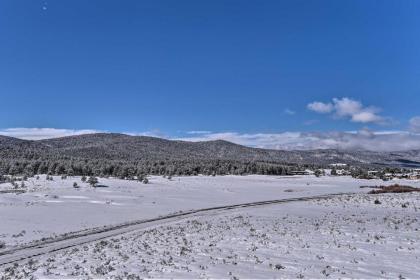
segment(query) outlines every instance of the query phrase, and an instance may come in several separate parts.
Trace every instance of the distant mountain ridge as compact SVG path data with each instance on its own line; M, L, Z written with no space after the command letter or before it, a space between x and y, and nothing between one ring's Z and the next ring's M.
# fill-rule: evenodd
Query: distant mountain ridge
M173 140L144 136L132 136L114 133L97 133L42 140L24 140L0 135L0 158L27 158L63 156L89 159L143 161L151 160L155 161L162 160L215 160L256 161L260 161L277 163L310 164L324 165L334 163L344 163L356 165L388 165L412 167L420 166L420 151L392 152L346 151L330 149L326 150L293 151L262 149L243 146L222 140L199 142L192 142Z

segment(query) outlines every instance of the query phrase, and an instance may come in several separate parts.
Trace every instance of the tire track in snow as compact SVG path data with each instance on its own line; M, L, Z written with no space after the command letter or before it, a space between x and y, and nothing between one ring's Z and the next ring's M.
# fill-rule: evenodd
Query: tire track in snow
M354 194L352 193L336 193L338 194L320 195L316 196L271 200L255 202L205 208L193 210L162 216L156 218L140 220L114 225L66 234L55 238L37 242L33 244L25 245L0 252L0 266L1 266L43 255L46 255L58 251L115 236L135 231L148 229L154 227L176 222L193 217L210 215L215 214L221 214L233 210L244 208L263 206L292 202L306 201L320 199L327 199L336 196Z

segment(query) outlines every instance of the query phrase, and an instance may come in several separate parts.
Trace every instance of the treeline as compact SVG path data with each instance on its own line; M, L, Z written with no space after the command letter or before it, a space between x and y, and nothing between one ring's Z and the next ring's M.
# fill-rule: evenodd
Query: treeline
M27 159L0 159L0 174L33 176L37 174L62 175L75 176L96 176L105 177L109 176L128 179L145 175L166 175L174 176L185 175L187 176L200 174L205 175L240 175L252 174L271 175L289 175L293 171L302 169L302 166L281 164L266 162L250 162L227 160L212 160L156 161L121 161L113 160L91 159L63 158L61 159L39 159L35 160Z

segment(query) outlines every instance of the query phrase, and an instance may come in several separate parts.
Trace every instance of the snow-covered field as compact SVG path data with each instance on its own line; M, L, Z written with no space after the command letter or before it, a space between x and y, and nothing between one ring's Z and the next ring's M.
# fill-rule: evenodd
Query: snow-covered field
M348 177L324 177L318 178L310 176L294 177L263 176L183 177L176 177L171 180L160 177L150 177L150 184L146 185L138 182L113 179L100 179L100 184L108 187L91 188L87 183L82 183L80 177L70 177L65 180L55 176L53 181L46 181L44 175L38 180L30 178L27 183L28 192L21 194L12 194L0 193L0 241L6 242L7 246L12 246L47 237L52 237L59 234L129 221L155 217L179 211L239 203L294 197L299 197L331 193L367 191L359 189L360 185L377 184L381 182L355 180ZM0 184L0 191L12 189L11 184ZM74 181L81 187L77 189L72 187Z
M28 261L19 266L9 266L2 271L6 276L15 277L106 277L135 279L139 277L176 278L357 278L420 278L418 266L420 262L420 222L419 217L420 193L374 195L360 194L310 202L295 202L287 204L242 210L236 210L229 214L206 217L198 217L177 223L158 227L144 231L134 232L66 250L51 255ZM382 204L375 204L377 198Z
M6 243L6 249L38 239L59 235L64 233L157 216L186 210L248 202L334 193L358 192L357 195L307 202L299 202L237 210L219 215L198 217L144 231L130 233L73 248L26 262L18 267L9 266L0 268L0 274L12 277L26 277L34 275L41 277L85 276L98 277L109 276L176 277L253 278L306 277L317 278L334 277L392 278L401 277L420 278L417 266L420 261L419 193L403 194L369 195L365 194L369 189L359 189L363 185L380 185L384 182L357 180L347 177L321 177L305 176L287 177L269 176L177 177L170 180L159 177L151 177L148 186L138 182L113 179L100 179L100 184L108 186L94 189L81 182L79 176L62 180L56 176L53 181L46 181L44 175L39 180L31 178L27 183L28 192L21 194L10 194L0 193L0 240ZM420 186L420 182L410 181L393 181L386 184L398 183ZM10 184L1 184L0 190L11 189ZM82 188L73 189L73 182L77 182ZM377 197L383 204L373 203Z

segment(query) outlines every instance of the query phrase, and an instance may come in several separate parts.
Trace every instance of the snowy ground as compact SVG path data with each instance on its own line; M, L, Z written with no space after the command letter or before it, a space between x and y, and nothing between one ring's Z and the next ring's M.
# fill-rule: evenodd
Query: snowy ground
M14 278L34 276L51 278L74 277L106 277L134 279L138 277L181 278L196 278L200 277L221 278L414 278L420 278L419 266L420 260L420 193L371 195L360 193L355 195L346 195L325 200L298 202L233 211L228 214L198 217L144 231L134 232L58 252L53 255L27 261L19 266L9 266L0 270L0 274ZM375 199L381 203L376 205Z
M28 191L22 194L0 193L0 242L5 242L7 248L43 238L56 236L64 233L147 218L151 218L179 211L240 203L295 197L300 197L331 193L368 191L358 188L362 185L375 185L384 183L380 181L355 180L349 177L324 177L304 176L288 177L270 176L176 177L171 180L160 177L151 177L148 185L137 182L114 179L100 179L100 184L108 187L90 188L87 183L82 183L80 177L70 177L65 180L55 176L53 181L46 181L44 175L38 180L32 178L26 183ZM13 188L10 184L0 184L0 191ZM77 182L82 187L78 189L72 188L73 182ZM420 185L420 182L411 182L397 181L413 185Z

